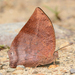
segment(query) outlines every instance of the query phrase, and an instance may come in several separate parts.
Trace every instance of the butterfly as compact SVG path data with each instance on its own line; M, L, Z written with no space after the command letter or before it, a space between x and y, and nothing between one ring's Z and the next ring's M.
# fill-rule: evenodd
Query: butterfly
M37 7L27 22L23 27L18 34L14 39L11 44L10 49L8 52L9 57L10 67L14 68L18 65L24 65L26 67L36 67L38 66L52 63L58 56L58 52L56 51L55 50L56 42L55 38L55 34L53 26L51 20L49 18L44 12L41 8Z

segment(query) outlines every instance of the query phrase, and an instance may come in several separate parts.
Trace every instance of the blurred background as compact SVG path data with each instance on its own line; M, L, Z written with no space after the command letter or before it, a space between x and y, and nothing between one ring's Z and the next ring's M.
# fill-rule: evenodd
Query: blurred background
M41 7L48 16L49 16L53 23L61 26L71 30L74 31L75 29L75 0L0 0L0 24L10 23L21 22L27 22L30 17L34 11L36 7Z

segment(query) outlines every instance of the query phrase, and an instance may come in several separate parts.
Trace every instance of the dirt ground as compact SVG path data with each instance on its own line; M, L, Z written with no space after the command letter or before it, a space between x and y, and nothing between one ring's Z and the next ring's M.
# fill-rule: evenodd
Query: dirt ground
M0 0L0 24L8 23L21 22L27 22L27 21L32 14L36 7L41 7L50 18L52 21L52 22L56 24L64 27L68 29L75 30L75 0ZM57 19L56 18L55 13L54 13L50 10L46 7L52 8L50 9L56 10L57 7L57 12L59 12L59 14L58 14L61 20Z
M75 35L74 35L75 31L75 0L0 0L0 24L10 23L23 22L27 22L27 21L30 17L34 11L36 7L41 7L50 18L53 21L51 22L57 26L58 24L59 26L59 28L57 30L58 33L60 29L60 25L62 27L61 34L64 31L68 34L71 34L67 37L65 37L66 35L63 37L65 38L57 38L56 41L56 50L70 43L70 42L74 42L74 44L70 46L64 48L58 51L59 56L56 60L56 65L52 64L51 64L44 66L37 67L35 68L25 67L21 65L17 66L17 68L10 68L9 65L9 58L7 53L9 49L4 49L0 51L0 75L75 75ZM67 30L67 28L69 32L70 31L74 32L73 34L72 32L72 34L67 32ZM62 35L58 34L56 35L60 35L60 36ZM55 14L58 13L58 15ZM65 28L66 30L64 30Z

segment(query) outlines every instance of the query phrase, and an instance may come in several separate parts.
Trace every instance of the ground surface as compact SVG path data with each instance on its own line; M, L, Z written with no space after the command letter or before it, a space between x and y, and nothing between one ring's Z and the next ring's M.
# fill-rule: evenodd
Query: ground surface
M33 12L36 7L39 6L42 8L51 19L54 24L55 24L54 29L55 27L56 39L56 51L59 48L64 46L71 42L74 42L75 43L75 1L73 0L30 0L32 1L28 0L0 0L0 39L3 38L3 42L6 41L10 40L8 39L9 40L5 39L7 40L4 39L7 37L3 36L7 34L5 33L8 32L10 33L7 33L8 37L10 35L12 36L16 34L17 34L21 27L22 26L17 26L19 27L17 30L15 26L15 31L14 33L12 27L11 28L11 24L6 25L7 27L4 26L6 22L7 23L12 23L19 22L23 22L23 23L27 21ZM22 66L18 66L18 67L14 69L9 67L9 58L7 52L10 49L4 49L0 51L0 75L71 75L71 73L73 73L72 75L75 75L75 44L73 44L73 45L66 47L58 51L59 55L58 59L56 59L56 65L58 66L56 66L52 64L44 66L36 67L37 68L32 68L28 67L28 68ZM60 20L56 19L54 13L50 10L45 7L46 6L47 6L53 9L53 10L57 7L58 7L58 11L60 11L59 16L62 19ZM7 44L9 42L6 42L6 43ZM14 25L16 26L17 24ZM6 29L7 31L5 31ZM1 44L1 40L0 42ZM11 44L10 42L9 44Z
M57 52L59 52L59 56L57 60L56 61L56 65L58 66L56 66L52 64L44 66L34 68L26 67L25 68L22 66L18 66L18 67L14 69L9 67L9 61L8 54L7 53L8 49L2 50L0 52L0 62L1 60L0 67L0 73L3 75L71 75L70 71L71 69L75 69L75 44L73 45L72 45L68 47L64 48L59 51ZM56 44L58 45L57 48L60 47L64 46L70 42L70 41L67 40L67 37L66 39L62 39L61 41L61 39L57 39L57 43ZM71 40L73 40L73 38L68 39ZM75 74L71 74L74 75L75 75Z

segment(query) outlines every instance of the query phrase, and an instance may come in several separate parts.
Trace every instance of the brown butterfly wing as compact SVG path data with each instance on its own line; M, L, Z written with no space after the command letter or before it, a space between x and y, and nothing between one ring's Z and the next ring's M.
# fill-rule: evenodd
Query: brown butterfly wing
M34 12L28 21L25 25L21 30L17 36L16 36L11 45L10 51L15 51L17 55L16 54L17 58L17 61L14 61L18 64L16 65L21 65L21 64L25 66L35 66L40 63L40 59L43 64L44 64L45 59L44 61L44 59L48 58L53 57L53 55L55 48L55 37L54 30L52 24L50 20L46 15L40 8L36 8ZM9 56L11 57L10 53ZM15 58L15 56L12 57ZM9 59L12 60L14 59Z

